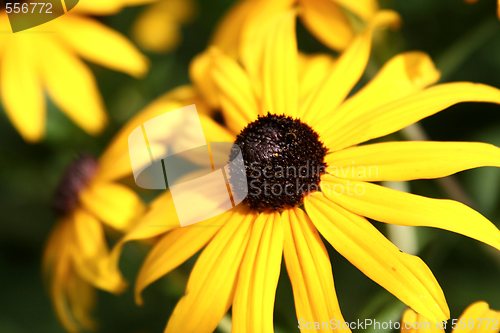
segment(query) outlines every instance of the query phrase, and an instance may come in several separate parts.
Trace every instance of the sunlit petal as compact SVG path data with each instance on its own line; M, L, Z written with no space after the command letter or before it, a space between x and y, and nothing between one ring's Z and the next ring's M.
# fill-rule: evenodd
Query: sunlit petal
M318 191L306 197L305 203L306 211L319 231L337 251L370 278L382 286L416 311L435 321L447 320L449 316L449 311L442 291L429 268L417 257L402 252L388 240L367 220L346 210L332 202Z
M477 212L463 204L452 200L428 198L404 192L394 190L381 186L369 183L350 180L345 180L325 174L322 178L321 188L324 194L333 201L354 213L379 221L398 225L421 226L428 226L452 231L475 239L500 249L500 231L487 219Z
M283 230L280 215L276 213L260 214L253 223L249 242L241 266L236 287L233 306L233 332L273 332L273 314L275 294L280 272L283 247Z
M500 167L500 148L484 143L462 142L429 142L408 141L404 142L387 142L349 148L328 154L325 159L328 165L327 172L335 176L342 178L367 181L402 181L418 179L426 179L444 177L460 171L483 166L493 166Z
M334 320L340 323L344 322L338 303L333 280L332 269L329 256L323 243L316 229L305 212L297 207L283 211L282 216L284 231L284 256L287 270L292 286L297 317L299 323L324 322L330 322ZM322 326L319 330L315 328L313 329L302 328L300 332L335 332L332 328ZM341 326L337 331L350 331L347 327ZM315 295L322 295L320 298Z

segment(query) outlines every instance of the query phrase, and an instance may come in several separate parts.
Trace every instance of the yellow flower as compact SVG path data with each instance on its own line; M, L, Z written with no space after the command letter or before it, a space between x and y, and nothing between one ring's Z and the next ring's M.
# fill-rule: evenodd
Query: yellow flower
M44 271L49 282L50 295L60 321L69 332L76 332L80 328L91 329L94 324L89 314L94 304L95 287L114 293L122 291L125 286L120 276L110 269L112 260L104 235L106 227L123 234L144 211L143 203L131 189L119 183L120 179L131 175L131 171L128 152L128 134L147 119L171 109L179 108L187 103L198 103L200 112L206 112L189 87L181 87L161 97L128 122L98 160L88 155L81 156L72 163L61 180L54 196L54 207L59 219L47 242L44 257Z
M454 319L446 323L452 328L451 333L496 333L500 332L500 311L491 310L486 302L478 301L468 306L458 320ZM430 321L424 317L415 313L412 309L407 309L403 315L401 326L401 333L444 333L445 326L440 323Z
M80 60L79 56L94 63L135 76L144 74L148 66L147 61L125 37L86 15L108 15L116 12L125 6L143 3L152 0L81 0L76 7L66 14L47 23L33 28L15 33L11 33L8 18L4 10L0 11L0 52L2 56L0 62L0 81L2 102L9 119L26 141L38 141L44 136L46 107L44 95L46 91L54 103L73 121L91 135L101 131L106 124L106 116L103 103L94 78L88 67Z
M295 34L295 14L289 11L262 23L262 33L253 45L256 51L252 63L260 69L258 78L248 75L245 61L239 62L217 50L212 51L211 71L228 131L216 123L204 122L207 141L228 141L238 143L245 161L249 193L244 203L219 216L200 223L180 228L171 192L167 192L154 201L146 214L121 242L116 251L127 241L145 239L164 234L148 255L139 273L135 287L136 299L140 304L142 290L178 266L203 248L191 272L184 295L170 316L165 332L212 332L231 306L234 332L273 332L273 311L275 294L283 254L293 290L297 319L307 321L327 322L332 319L343 321L335 291L331 264L320 234L343 256L371 279L386 289L417 312L434 321L449 319L449 310L441 288L430 270L420 258L402 252L369 222L367 218L391 224L437 227L465 235L500 249L500 231L487 219L467 206L454 201L433 199L390 189L371 183L381 181L400 181L443 177L467 169L483 166L500 166L500 149L489 144L448 142L391 142L356 145L394 132L457 103L469 101L500 103L500 90L484 85L462 82L430 86L438 80L439 75L428 56L419 52L403 53L392 58L366 86L350 97L350 93L361 78L369 58L372 35L375 28L396 21L395 13L382 11L374 19L368 29L357 37L349 48L335 61L325 56L298 56Z
M166 52L171 50L178 45L181 39L181 24L188 22L193 18L195 11L195 3L191 0L160 0L148 8L138 17L133 27L133 36L140 46L147 50L155 52Z

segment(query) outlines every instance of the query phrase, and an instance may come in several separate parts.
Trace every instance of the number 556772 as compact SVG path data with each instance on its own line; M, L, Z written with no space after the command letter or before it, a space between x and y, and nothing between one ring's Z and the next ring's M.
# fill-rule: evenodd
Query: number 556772
M19 2L13 3L7 2L5 8L7 14L14 13L14 14L21 13L45 14L52 14L52 4L50 3L39 2L25 3L17 3Z

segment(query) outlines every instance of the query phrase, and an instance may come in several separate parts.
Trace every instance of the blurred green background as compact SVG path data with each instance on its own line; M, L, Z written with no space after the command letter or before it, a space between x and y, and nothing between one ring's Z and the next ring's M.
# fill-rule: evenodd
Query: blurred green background
M92 65L111 120L106 132L98 138L89 137L62 115L53 105L49 106L46 139L38 144L26 144L13 129L2 110L0 117L0 333L63 332L54 315L40 274L40 259L45 240L55 221L50 205L53 191L66 165L79 153L86 152L98 155L110 138L123 123L150 101L172 88L188 82L188 65L192 57L204 49L217 22L233 2L227 0L198 1L198 14L194 21L183 28L183 42L174 52L167 54L148 54L152 62L151 70L144 79L139 80ZM382 2L382 6L396 10L403 16L403 25L399 31L387 33L377 44L369 68L372 73L390 56L405 50L421 50L429 53L443 72L443 81L476 81L500 87L500 23L496 17L496 0L482 0L471 6L460 0L393 0ZM481 299L488 301L493 308L500 309L500 255L475 241L445 231L422 228L417 231L421 248L420 255L432 270L443 288L452 312L452 317L457 317L469 303ZM145 291L145 307L135 307L130 291L118 298L101 292L95 315L99 322L101 332L162 332L168 315L183 292L186 278L192 265L193 259ZM366 277L335 252L330 250L338 296L346 320L353 321L359 318L398 319L404 306L400 302ZM486 104L462 104L452 108L420 123L432 140L482 141L500 145L500 107ZM470 198L472 206L500 226L500 171L492 167L462 173L456 177ZM297 332L297 327L290 284L283 269L276 299L275 324L277 332ZM135 244L127 246L122 265L131 282L147 249L145 245ZM97 18L129 36L131 24L142 8L129 8L114 16ZM433 197L448 197L446 192L436 181L415 181L410 184L412 192ZM309 51L327 51L299 26L299 44ZM377 224L383 231L387 226ZM403 138L399 133L392 138Z

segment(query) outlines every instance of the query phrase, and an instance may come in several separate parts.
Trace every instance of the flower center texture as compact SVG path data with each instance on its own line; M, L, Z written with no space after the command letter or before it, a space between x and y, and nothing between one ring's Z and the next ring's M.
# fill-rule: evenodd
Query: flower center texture
M320 176L325 172L326 165L324 160L327 150L319 139L318 134L309 126L296 119L285 116L268 114L267 116L261 116L255 121L246 126L237 137L235 143L240 149L244 160L247 182L248 194L244 202L252 209L259 211L276 211L302 204L304 195L319 189Z
M55 191L53 199L53 208L58 216L62 216L66 215L74 209L78 202L79 194L90 181L97 169L97 160L91 156L87 155L82 155L75 160L68 166Z

